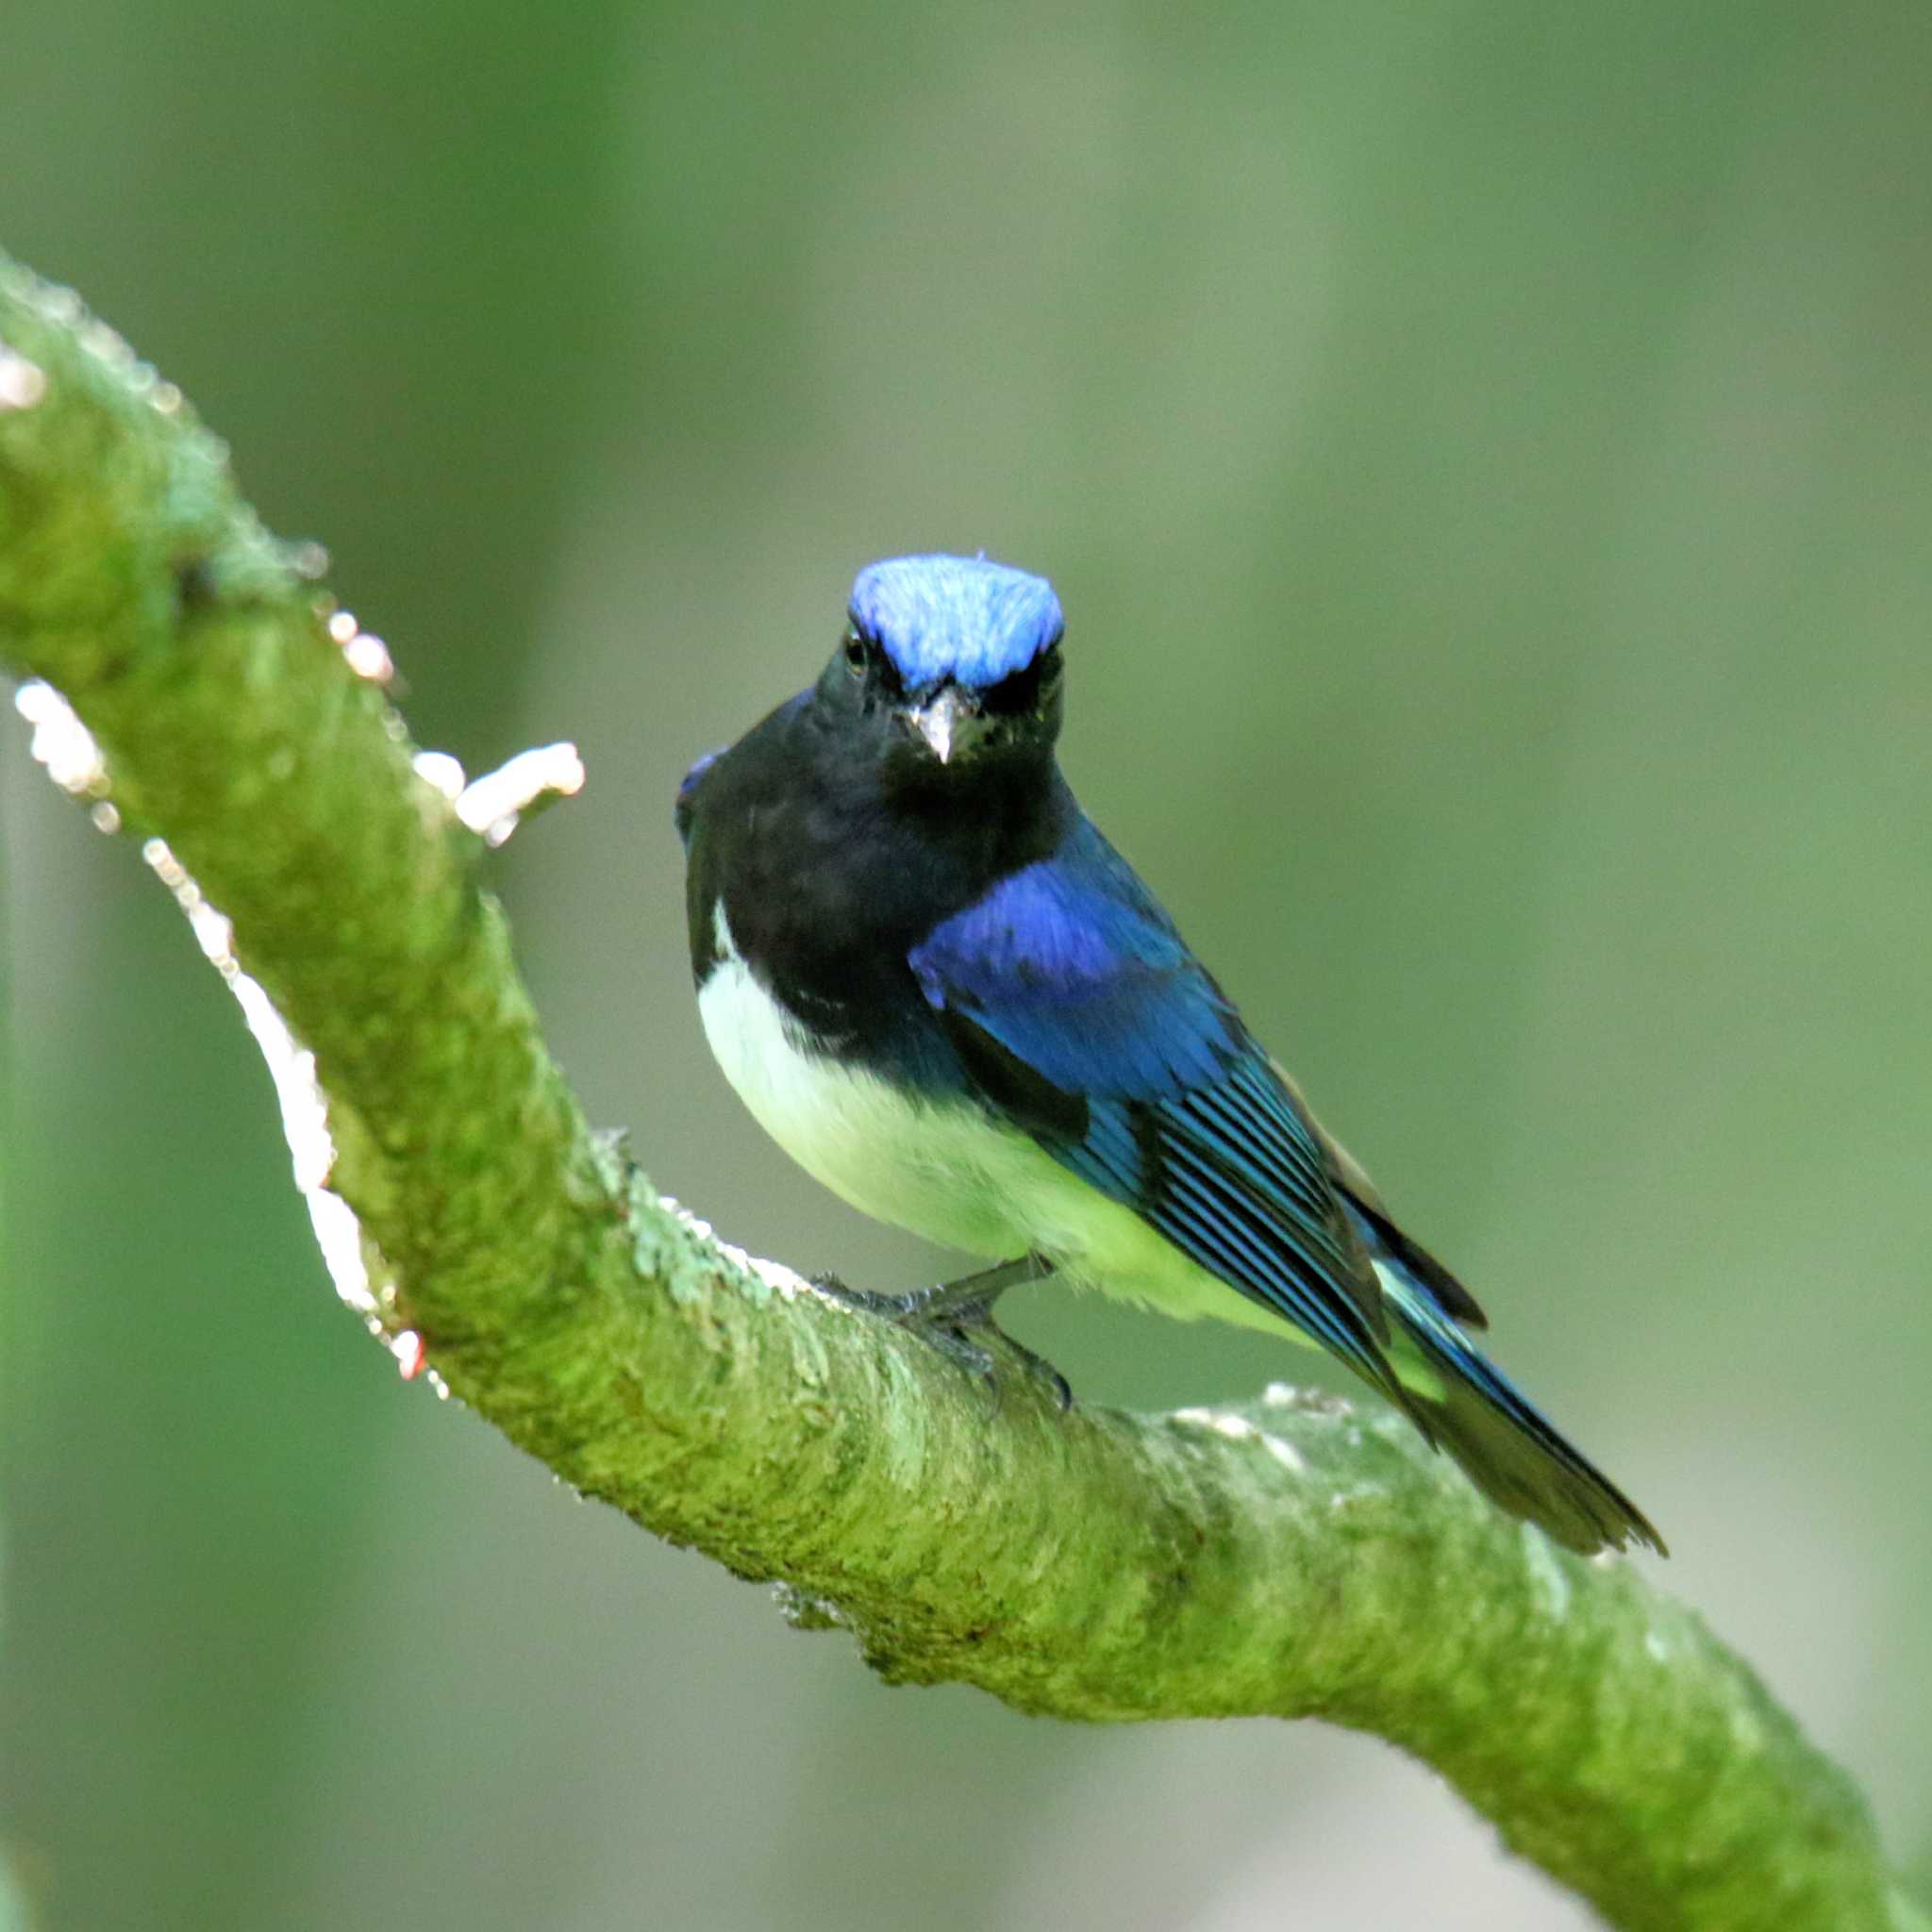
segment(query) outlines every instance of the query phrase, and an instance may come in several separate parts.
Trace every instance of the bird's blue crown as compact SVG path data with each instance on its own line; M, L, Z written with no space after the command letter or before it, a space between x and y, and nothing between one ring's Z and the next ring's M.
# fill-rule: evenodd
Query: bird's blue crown
M868 566L856 578L849 606L851 617L864 634L877 640L908 690L918 690L950 677L968 689L984 688L1023 668L1062 634L1063 622L1058 598L1046 579L979 558L930 555L888 559Z

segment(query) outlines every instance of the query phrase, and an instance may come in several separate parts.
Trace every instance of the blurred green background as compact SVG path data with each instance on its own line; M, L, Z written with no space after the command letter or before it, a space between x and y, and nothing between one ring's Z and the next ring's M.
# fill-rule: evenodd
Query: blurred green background
M1407 1217L1490 1304L1500 1353L1657 1519L1678 1554L1662 1574L1736 1641L1867 1790L1902 1860L1931 1847L1930 1378L1932 738L1932 19L1923 8L1286 4L1216 8L391 5L9 0L0 17L0 242L83 293L200 404L273 526L329 543L338 592L401 660L416 735L480 771L529 741L575 737L592 781L494 862L552 1039L598 1122L628 1124L655 1178L754 1248L896 1287L947 1264L834 1205L759 1138L707 1059L689 992L670 794L685 765L816 674L857 565L904 549L981 547L1054 576L1070 616L1070 776ZM0 729L8 1015L0 1576L0 1848L45 1928L1167 1927L1578 1927L1587 1922L1428 1775L1371 1740L1270 1723L1093 1731L1022 1719L968 1691L885 1691L837 1637L793 1634L758 1591L589 1507L391 1365L330 1295L241 1016L136 856L61 800ZM1307 1355L1033 1293L1010 1315L1089 1399L1191 1403L1323 1373Z

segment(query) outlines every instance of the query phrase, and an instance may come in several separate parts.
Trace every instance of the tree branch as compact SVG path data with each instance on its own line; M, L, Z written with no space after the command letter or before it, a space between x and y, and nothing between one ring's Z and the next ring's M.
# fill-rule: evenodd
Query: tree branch
M57 774L143 839L272 1052L292 1131L322 1096L331 1147L308 1176L338 1281L411 1365L422 1356L457 1394L579 1490L750 1577L782 1579L796 1621L852 1630L871 1665L895 1682L969 1681L1024 1709L1088 1719L1309 1714L1378 1734L1435 1765L1522 1852L1626 1926L1827 1928L1924 1924L1890 1882L1862 1799L1703 1624L1621 1560L1580 1561L1496 1512L1394 1417L1279 1389L1244 1409L1146 1417L1056 1406L1017 1375L998 1406L917 1339L816 1294L782 1267L748 1261L658 1196L612 1141L592 1135L543 1047L498 906L477 884L485 843L417 766L381 682L387 658L316 589L317 556L274 542L233 490L223 448L109 331L0 257L0 660L58 690L105 759L50 692L28 698ZM313 1074L279 1035L276 1013L313 1057Z

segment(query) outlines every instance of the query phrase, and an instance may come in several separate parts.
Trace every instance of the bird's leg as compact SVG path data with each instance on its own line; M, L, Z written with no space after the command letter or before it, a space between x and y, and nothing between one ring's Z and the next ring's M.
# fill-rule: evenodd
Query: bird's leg
M898 1294L883 1294L851 1289L832 1275L814 1276L814 1285L851 1306L890 1319L914 1332L970 1373L992 1380L994 1361L991 1351L972 1338L974 1331L992 1333L1033 1372L1053 1384L1062 1409L1072 1407L1072 1391L1064 1376L1049 1363L998 1328L991 1316L994 1304L1007 1290L1040 1280L1054 1273L1052 1261L1043 1257L1030 1254L944 1283Z
M931 1322L960 1321L971 1322L988 1320L998 1298L1009 1289L1025 1286L1047 1277L1053 1273L1053 1263L1044 1257L1031 1254L901 1296L886 1298L901 1303L905 1313Z
M989 1315L997 1298L1008 1289L1042 1279L1053 1272L1053 1263L1043 1257L1030 1254L949 1281L897 1294L881 1293L853 1289L832 1274L813 1275L812 1284L853 1307L901 1322L932 1324L966 1321Z

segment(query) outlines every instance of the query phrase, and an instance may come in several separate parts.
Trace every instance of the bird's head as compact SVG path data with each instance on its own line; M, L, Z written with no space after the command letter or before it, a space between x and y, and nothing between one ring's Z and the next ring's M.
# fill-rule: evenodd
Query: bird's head
M888 559L862 570L854 584L845 632L817 688L817 702L875 739L882 760L909 778L930 780L986 770L1019 758L1046 758L1058 735L1061 715L1060 608L1046 580L985 559L936 555Z

